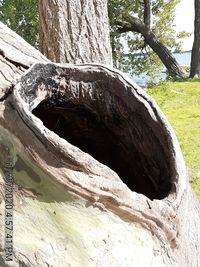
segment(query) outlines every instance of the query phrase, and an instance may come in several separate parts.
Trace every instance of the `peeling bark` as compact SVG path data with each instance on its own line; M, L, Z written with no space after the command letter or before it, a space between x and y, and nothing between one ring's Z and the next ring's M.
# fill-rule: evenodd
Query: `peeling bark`
M168 267L183 266L199 266L200 260L200 215L199 206L188 182L185 165L177 139L172 128L154 100L125 75L114 69L97 64L72 65L51 63L37 51L31 48L15 34L0 24L4 31L12 36L10 47L15 43L13 59L6 51L6 46L0 45L1 53L7 63L1 70L6 79L1 90L0 115L0 228L4 230L4 168L5 160L8 156L12 159L14 179L14 257L13 266L41 267L46 266L72 267L87 266L164 266ZM0 265L5 266L4 251L4 233L0 233ZM6 81L10 62L12 62L14 70L8 85ZM19 70L24 73L16 79ZM7 94L12 83L13 90ZM29 54L23 53L28 50Z

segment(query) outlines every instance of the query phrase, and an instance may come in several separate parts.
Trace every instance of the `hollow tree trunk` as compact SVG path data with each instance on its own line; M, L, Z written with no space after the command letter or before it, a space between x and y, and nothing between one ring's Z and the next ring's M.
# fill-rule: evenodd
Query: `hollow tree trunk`
M121 33L128 32L130 31L140 33L145 39L145 41L158 56L162 62L165 66L169 73L172 77L177 77L182 78L186 77L186 73L185 72L180 66L169 50L156 36L149 28L149 25L146 26L141 20L135 17L131 16L123 20L128 22L129 23L125 23L121 21L118 21L117 24L119 26L118 31Z
M110 43L108 14L107 9L107 0L72 0L68 1L64 0L50 0L52 1L39 0L40 16L40 51L50 59L55 62L68 63L89 63L93 62L98 63L103 63L108 65L112 65L112 55Z
M191 62L190 77L192 78L196 77L200 77L200 0L195 0L195 13L194 30L194 41L192 51Z
M99 65L65 65L49 63L47 59L10 30L0 23L0 54L1 74L0 129L0 222L1 226L0 245L0 266L5 266L5 249L5 179L9 169L8 160L12 166L9 171L13 173L14 181L13 189L14 201L13 219L14 231L14 252L12 266L42 267L47 266L72 267L89 266L144 266L189 267L199 266L200 260L200 220L199 206L188 182L184 161L175 135L170 125L154 101L125 75L113 69Z

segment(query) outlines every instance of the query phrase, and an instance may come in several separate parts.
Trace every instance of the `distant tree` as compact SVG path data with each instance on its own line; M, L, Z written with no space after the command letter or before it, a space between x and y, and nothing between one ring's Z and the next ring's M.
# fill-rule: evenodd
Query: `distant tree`
M149 31L151 30L151 22L152 16L151 12L152 14L151 5L152 5L151 0L144 0L144 23Z
M174 28L174 13L176 5L181 1L179 0L173 0L166 2L162 0L158 1L154 1L146 0L142 1L120 0L109 0L109 13L111 24L111 29L112 47L115 61L130 70L131 68L138 73L145 72L149 74L155 73L162 68L163 68L161 62L165 65L169 73L173 76L184 77L185 73L184 71L175 60L170 51L171 49L180 47L180 44L176 40L178 36L176 36ZM126 38L129 51L129 56L127 60L124 60L122 39L124 42L124 38ZM181 37L185 37L186 33L182 33Z
M195 12L194 29L194 41L192 50L191 65L190 72L190 76L191 78L196 77L200 77L200 0L195 0Z

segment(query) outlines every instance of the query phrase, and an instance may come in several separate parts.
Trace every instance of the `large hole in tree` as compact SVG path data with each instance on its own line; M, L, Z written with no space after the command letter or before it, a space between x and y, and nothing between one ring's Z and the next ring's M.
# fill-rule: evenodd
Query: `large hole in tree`
M43 101L33 110L33 114L42 120L45 126L59 135L59 136L88 153L100 162L106 165L116 172L127 186L132 190L145 195L151 199L161 199L167 196L170 190L170 184L169 163L161 145L151 130L138 114L134 114L127 119L122 118L114 109L112 115L106 116L105 110L101 112L98 107L95 112L90 109L86 106L71 102L68 100L60 102L59 98L50 98Z

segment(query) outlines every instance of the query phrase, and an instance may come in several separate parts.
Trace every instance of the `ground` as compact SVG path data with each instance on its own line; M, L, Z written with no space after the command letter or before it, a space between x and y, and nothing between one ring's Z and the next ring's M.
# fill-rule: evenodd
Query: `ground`
M190 181L194 190L197 196L200 201L200 80L189 80L182 82L166 82L151 86L148 90L148 92L157 102L161 109L165 114L174 129L179 141L187 166L189 175Z

